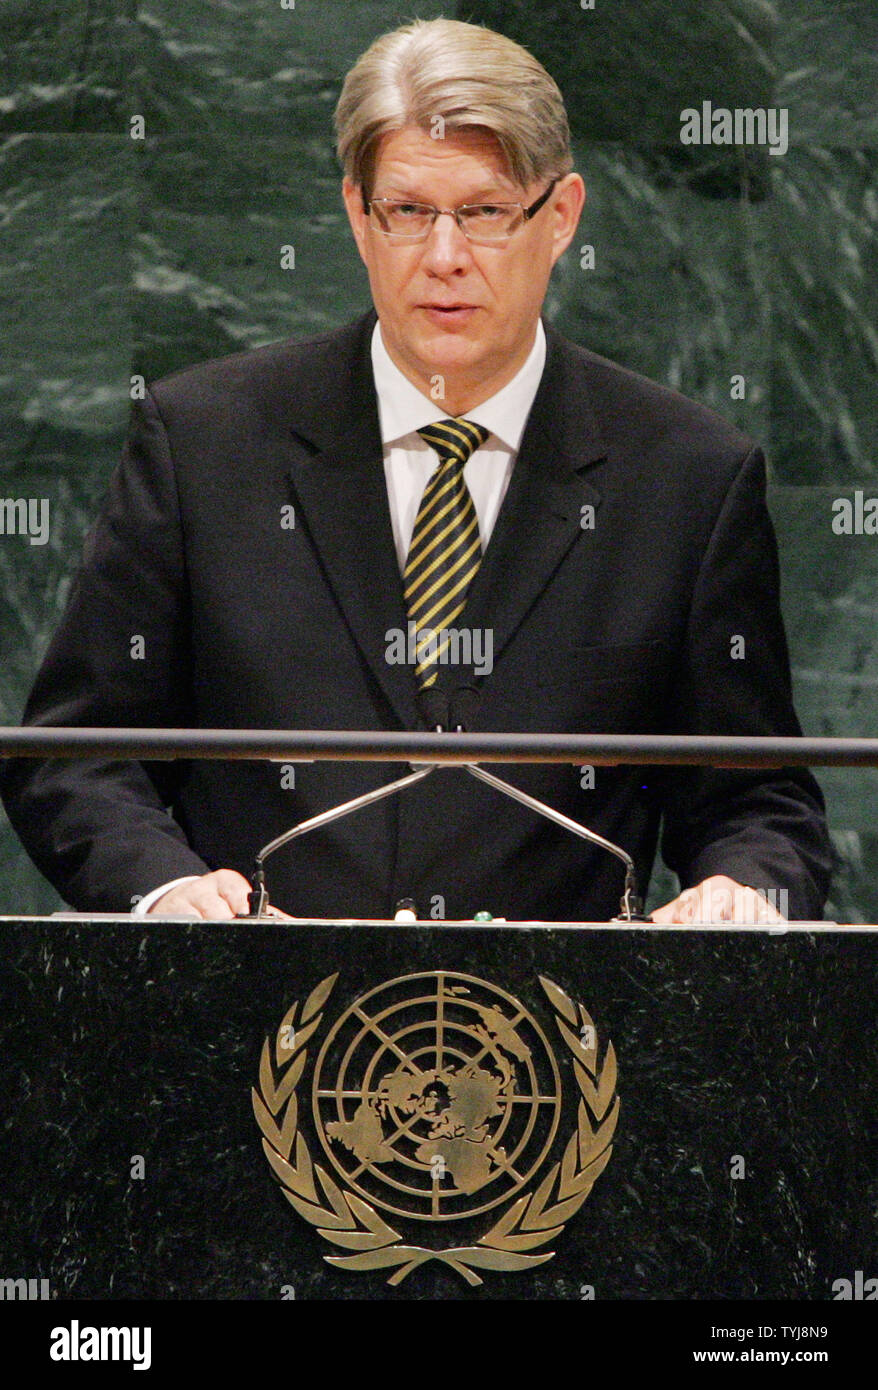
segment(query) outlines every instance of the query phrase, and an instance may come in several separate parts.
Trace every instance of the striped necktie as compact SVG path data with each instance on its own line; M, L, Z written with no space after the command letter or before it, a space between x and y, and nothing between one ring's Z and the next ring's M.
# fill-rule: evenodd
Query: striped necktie
M464 418L450 418L418 430L419 435L438 453L440 460L422 495L404 571L404 594L410 623L415 625L417 635L415 676L420 690L436 682L438 660L450 640L439 633L452 626L464 609L467 591L482 559L476 510L464 478L464 465L474 451L489 437L490 431Z

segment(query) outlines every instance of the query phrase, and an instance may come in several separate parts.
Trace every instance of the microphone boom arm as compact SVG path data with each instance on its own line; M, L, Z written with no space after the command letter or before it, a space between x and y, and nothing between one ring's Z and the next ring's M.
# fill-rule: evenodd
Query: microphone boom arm
M409 774L303 821L266 844L255 857L251 892L249 896L250 917L261 917L268 903L268 895L265 887L264 862L268 856L295 838L331 823L386 797L406 789L424 778L435 770L436 764L426 764Z
M637 892L636 875L634 862L625 850L527 793L475 764L464 764L465 770L478 779L572 833L608 851L622 861L626 867L625 886L620 911L622 920L643 920L642 905Z
M250 918L262 918L269 903L265 883L264 862L267 857L295 838L327 825L388 796L405 790L428 776L443 764L410 765L415 769L405 776L301 822L265 845L255 856L251 892L249 896ZM634 862L625 850L527 793L473 763L461 765L469 774L570 832L606 850L622 861L625 866L625 884L618 921L646 920L637 888Z

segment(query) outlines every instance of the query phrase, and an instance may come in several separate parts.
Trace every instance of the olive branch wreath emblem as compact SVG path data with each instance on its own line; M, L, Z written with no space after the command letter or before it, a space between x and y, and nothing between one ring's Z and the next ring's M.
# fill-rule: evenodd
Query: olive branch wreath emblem
M259 1087L252 1090L252 1103L265 1154L289 1204L328 1241L354 1254L324 1256L328 1263L349 1271L396 1269L387 1282L397 1286L417 1267L435 1259L454 1269L472 1286L483 1283L476 1269L509 1273L533 1268L553 1258L554 1251L528 1254L562 1233L568 1220L579 1210L610 1158L619 1109L616 1060L612 1042L607 1045L602 1064L598 1067L598 1038L593 1022L582 1004L577 1006L559 986L542 975L538 979L554 1011L557 1028L571 1055L579 1094L577 1125L566 1144L561 1161L554 1164L537 1188L516 1199L475 1245L435 1249L409 1244L366 1201L339 1186L322 1166L313 1162L299 1125L297 1088L307 1065L307 1045L321 1025L323 1011L338 977L337 972L319 983L305 1001L296 1025L297 1002L292 1005L279 1026L273 1045L265 1038L259 1066Z

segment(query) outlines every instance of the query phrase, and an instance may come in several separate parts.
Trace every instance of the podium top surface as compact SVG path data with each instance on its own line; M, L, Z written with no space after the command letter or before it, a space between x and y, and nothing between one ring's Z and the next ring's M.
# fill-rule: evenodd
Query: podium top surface
M79 913L72 911L60 911L46 916L0 915L0 927L15 924L50 925L54 923L96 923L137 928L171 924L213 926L225 928L254 926L279 928L304 927L359 928L396 927L402 934L429 930L493 930L579 932L633 932L663 935L678 933L717 934L740 933L776 936L794 934L878 933L877 924L845 924L832 921L767 923L735 922L711 923L660 924L649 921L615 922L586 922L494 919L487 921L469 919L453 920L426 919L415 922L396 922L393 918L373 919L341 918L328 919L308 918L265 918L202 919L189 916L135 915L112 913Z

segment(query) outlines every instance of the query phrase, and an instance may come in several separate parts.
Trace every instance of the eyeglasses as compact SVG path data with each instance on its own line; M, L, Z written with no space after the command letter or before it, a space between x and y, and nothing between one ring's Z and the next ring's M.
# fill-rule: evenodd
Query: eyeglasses
M558 181L556 176L542 195L528 208L519 203L503 203L462 205L455 209L439 209L432 205L384 198L363 199L364 209L370 220L370 225L394 243L412 243L426 241L437 218L443 214L453 216L457 224L469 241L480 244L497 244L505 242L526 222L536 215L548 200Z

